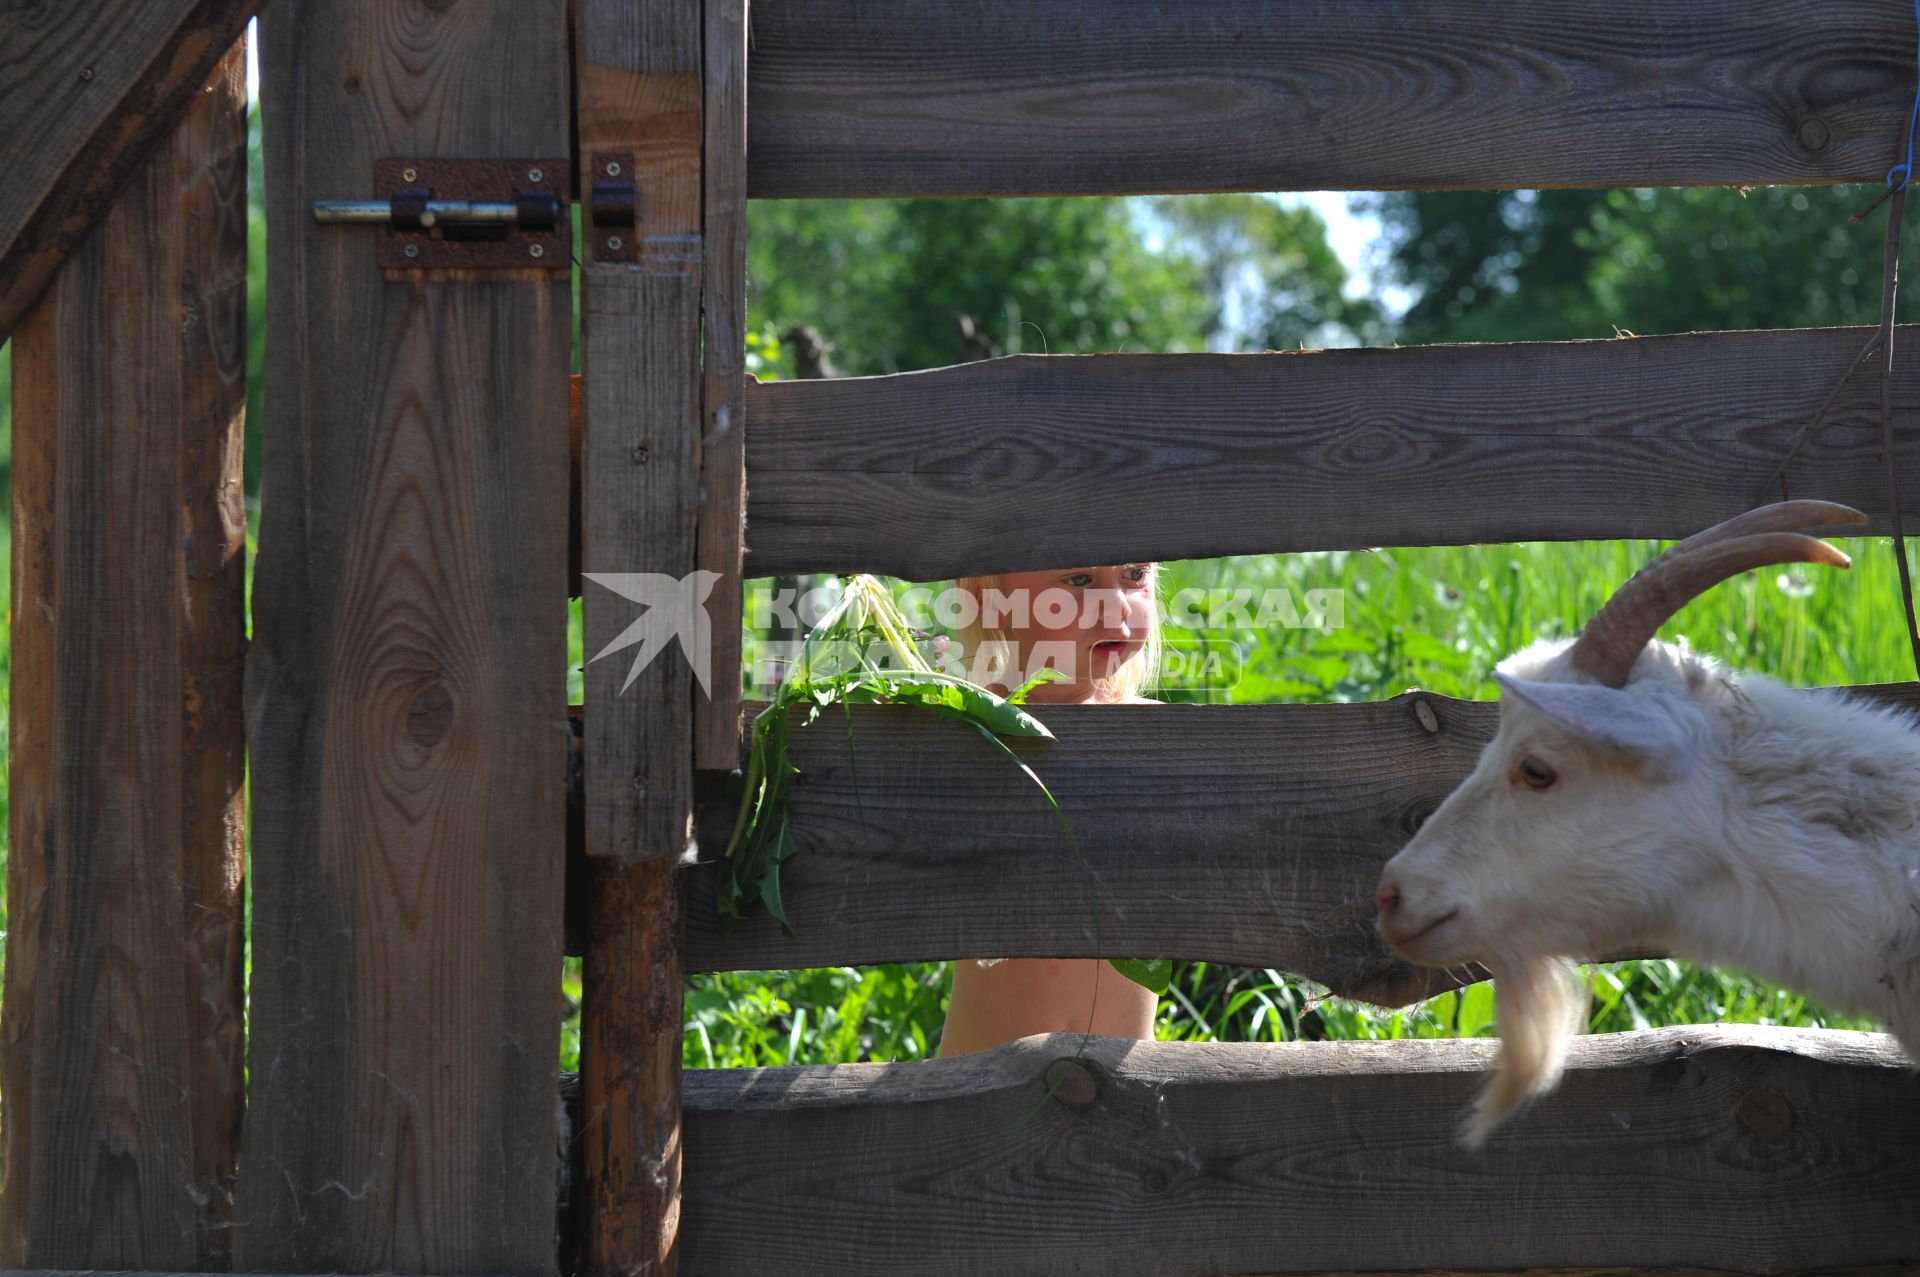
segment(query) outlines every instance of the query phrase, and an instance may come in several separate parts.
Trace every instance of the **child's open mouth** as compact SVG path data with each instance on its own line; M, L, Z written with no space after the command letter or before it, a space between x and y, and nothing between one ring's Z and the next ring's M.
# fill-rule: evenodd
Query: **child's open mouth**
M1091 652L1096 664L1096 672L1123 661L1140 649L1142 641L1135 639L1102 640L1093 645Z

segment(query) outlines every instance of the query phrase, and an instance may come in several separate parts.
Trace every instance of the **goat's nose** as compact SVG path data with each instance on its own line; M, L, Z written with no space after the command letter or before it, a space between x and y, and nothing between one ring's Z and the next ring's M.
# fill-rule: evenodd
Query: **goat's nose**
M1398 885L1390 882L1382 885L1377 894L1375 900L1377 908L1382 915L1391 914L1399 905L1401 901L1401 894Z

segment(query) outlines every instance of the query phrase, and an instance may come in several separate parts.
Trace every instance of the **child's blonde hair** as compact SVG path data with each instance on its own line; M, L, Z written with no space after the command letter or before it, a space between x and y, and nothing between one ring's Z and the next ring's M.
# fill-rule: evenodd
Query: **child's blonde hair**
M1149 579L1154 591L1154 602L1142 648L1110 677L1095 680L1094 702L1115 703L1141 697L1157 678L1162 658L1162 643L1158 615L1159 602L1158 593L1159 564L1152 564ZM971 624L955 628L955 639L961 646L967 677L972 676L977 655L990 643L1009 644L1010 636L998 627L988 628L983 625L984 611L983 607L976 611ZM984 603L987 590L1004 590L1004 574L955 577L954 586ZM1024 670L1012 673L1009 689L1017 688L1024 677Z

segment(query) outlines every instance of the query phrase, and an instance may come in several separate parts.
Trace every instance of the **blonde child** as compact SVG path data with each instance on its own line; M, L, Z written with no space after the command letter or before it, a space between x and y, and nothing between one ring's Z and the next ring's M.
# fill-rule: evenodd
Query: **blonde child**
M1157 564L1137 563L1106 567L1040 571L960 578L955 586L974 597L976 621L957 631L965 674L1006 695L1044 664L1060 670L1067 678L1040 684L1027 695L1032 705L1095 703L1150 704L1140 693L1154 676L1159 652L1155 586ZM1151 1040L1157 996L1124 977L1102 959L1005 959L989 965L970 960L954 962L952 995L939 1050L944 1057L976 1051L1031 1034L1063 1030Z

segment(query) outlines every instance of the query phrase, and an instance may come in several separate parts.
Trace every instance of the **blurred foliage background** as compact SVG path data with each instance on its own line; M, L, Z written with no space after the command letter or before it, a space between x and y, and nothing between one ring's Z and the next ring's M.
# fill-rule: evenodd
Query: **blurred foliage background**
M1304 346L1592 338L1711 329L1875 323L1883 213L1858 226L1847 222L1875 193L1858 187L1670 190L1369 193L1344 200L1372 241L1358 261L1343 261L1315 204L1263 195L1045 200L755 202L749 209L750 368L764 379L803 372L800 328L817 332L829 371L853 376L908 371L998 354L1269 350ZM1256 556L1166 565L1165 589L1279 585L1347 591L1345 628L1222 634L1243 649L1244 672L1233 684L1167 692L1165 699L1245 701L1369 699L1413 686L1488 698L1491 663L1537 634L1567 632L1657 547L1646 542L1389 550L1374 554ZM695 1066L920 1057L936 1049L947 980L945 964L700 977L688 983L686 1061ZM1751 669L1803 683L1910 679L1885 541L1851 545L1861 568L1837 584L1793 572L1754 574L1687 609L1668 630ZM1491 1002L1484 986L1394 1014L1340 1003L1282 973L1192 964L1180 965L1158 1025L1163 1038L1373 1037L1491 1032ZM1739 977L1658 961L1595 969L1594 1028L1720 1019L1849 1024L1794 996ZM257 111L252 139L251 344L246 492L257 520L261 430L272 428L273 387L264 382L266 242ZM0 488L11 510L9 351L0 347ZM564 1064L577 1048L577 1019L561 1043ZM569 964L564 985L577 1004L579 966Z

